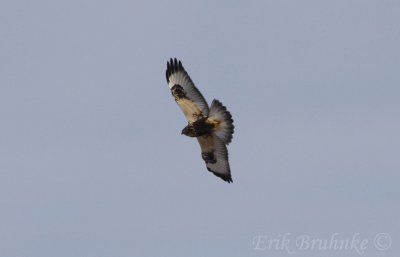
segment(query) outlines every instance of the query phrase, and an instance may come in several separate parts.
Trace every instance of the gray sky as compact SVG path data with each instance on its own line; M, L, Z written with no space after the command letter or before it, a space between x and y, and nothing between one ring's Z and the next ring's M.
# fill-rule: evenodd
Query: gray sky
M331 238L350 239L355 236L369 241L362 256L398 256L400 252L400 189L399 185L400 149L400 1L218 1L21 1L1 0L0 7L0 257L217 256L288 256L286 249L269 247L261 239L280 239L286 232L292 256L358 256L357 249L303 249L297 244L303 235L322 240ZM196 140L179 135L186 121L170 94L165 79L166 62L171 57L179 58L207 100L218 99L232 112L236 128L233 141L228 147L234 184L228 184L206 171ZM381 231L391 236L392 243L388 250L377 250L391 240L386 237L377 243L374 239Z

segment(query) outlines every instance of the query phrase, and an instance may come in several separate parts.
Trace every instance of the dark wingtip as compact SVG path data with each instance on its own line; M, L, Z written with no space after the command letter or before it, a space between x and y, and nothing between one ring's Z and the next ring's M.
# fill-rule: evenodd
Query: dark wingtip
M213 172L212 172L214 175L220 178L226 182L230 183L234 183L233 182L232 178L230 174L228 175L224 175Z
M228 183L233 183L233 181L230 175L229 177L223 178L221 176L222 179Z
M208 171L213 173L216 176L229 183L233 183L233 181L231 175L229 170L229 174L227 175L220 174L213 171L208 167L206 167Z
M166 77L167 83L169 83L169 77L171 74L171 68L172 58L169 59L171 60L167 61Z
M173 74L181 70L184 70L183 66L181 62L181 61L176 58L169 58L171 59L167 62L166 77L167 83L169 83L169 77Z

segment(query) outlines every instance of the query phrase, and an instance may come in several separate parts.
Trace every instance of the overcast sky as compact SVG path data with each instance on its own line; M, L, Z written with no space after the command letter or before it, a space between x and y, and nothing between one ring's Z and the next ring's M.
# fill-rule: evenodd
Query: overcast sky
M0 257L24 257L233 256L287 256L291 252L296 256L400 256L400 157L400 1L173 1L21 1L1 0L0 8ZM226 183L207 171L196 140L180 135L186 121L171 95L165 80L166 61L171 57L178 57L209 103L215 97L225 104L235 120L235 134L229 149L233 184ZM364 249L310 249L300 242L308 237L316 239L368 240ZM287 238L285 245L268 245L269 240L278 240Z

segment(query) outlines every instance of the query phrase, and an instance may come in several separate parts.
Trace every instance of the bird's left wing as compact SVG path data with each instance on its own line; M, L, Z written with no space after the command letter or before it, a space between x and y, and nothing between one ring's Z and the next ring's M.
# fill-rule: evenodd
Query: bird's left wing
M217 135L212 135L208 134L197 138L201 148L203 160L206 162L207 170L211 172L215 175L219 177L228 183L233 182L231 175L229 162L228 153L226 146L223 141L216 136Z
M172 94L180 107L184 113L186 117L189 122L193 122L203 117L207 116L209 112L209 108L207 103L203 96L200 92L195 86L188 74L183 67L181 62L176 59L171 58L167 65L166 75L166 79Z

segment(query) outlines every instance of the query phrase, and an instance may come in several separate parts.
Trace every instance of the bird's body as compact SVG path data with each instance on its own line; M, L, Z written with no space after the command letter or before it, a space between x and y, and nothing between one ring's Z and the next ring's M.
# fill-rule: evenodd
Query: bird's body
M226 146L231 142L234 131L233 119L230 113L223 104L214 98L210 108L201 93L197 89L180 62L176 59L171 59L167 64L166 78L172 94L175 100L182 110L188 121L188 125L182 130L182 134L191 137L196 137L200 145L203 159L206 163L207 169L225 181L232 182L228 157L228 152Z
M197 137L206 135L212 132L212 130L215 126L207 117L203 117L193 122L188 124L182 131L182 135L183 134L190 137Z

